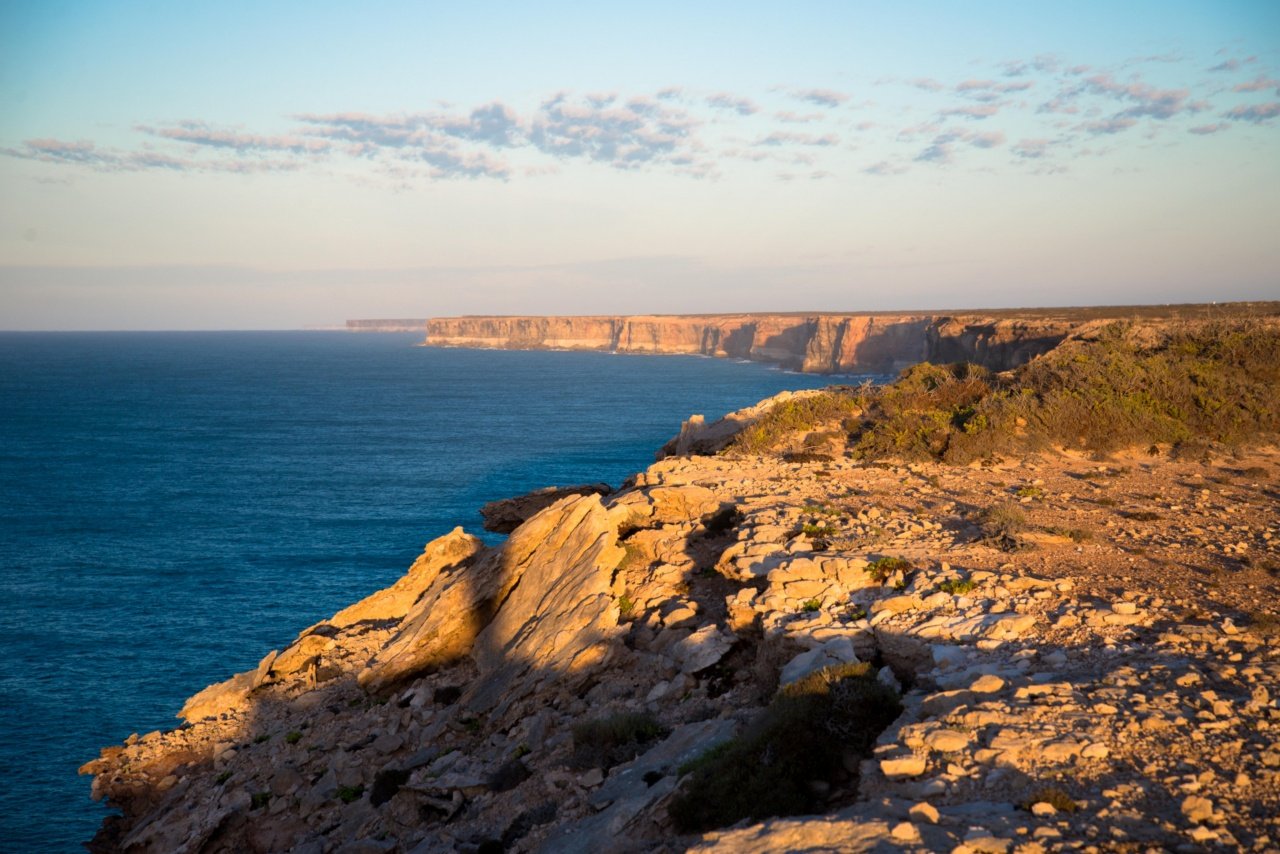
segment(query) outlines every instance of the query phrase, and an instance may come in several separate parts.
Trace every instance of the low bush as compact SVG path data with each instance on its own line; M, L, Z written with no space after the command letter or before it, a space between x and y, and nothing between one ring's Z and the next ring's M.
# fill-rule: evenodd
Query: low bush
M573 726L572 731L574 746L571 763L579 768L596 767L607 768L636 757L639 747L664 735L669 731L654 717L647 713L621 713L609 717L583 721Z
M801 432L832 424L842 425L861 414L863 407L863 392L850 388L834 387L822 393L785 401L774 406L766 413L736 436L729 448L738 452L756 454L773 452L781 442Z
M979 523L986 540L1006 550L1015 550L1019 546L1018 535L1026 530L1028 524L1025 514L1016 504L1001 502L984 509L979 516Z
M876 671L866 662L823 669L783 688L763 713L740 736L709 751L682 770L689 774L668 808L679 833L701 832L735 823L746 818L757 820L771 816L800 814L821 809L824 799L812 784L835 781L848 773L842 760L845 753L868 756L878 734L902 712L898 694L876 678Z
M977 587L976 582L968 579L949 579L939 583L938 588L939 591L953 595L963 595L969 593Z
M883 584L896 572L901 571L905 573L911 569L912 565L908 560L898 557L882 557L868 564L865 571L875 583Z

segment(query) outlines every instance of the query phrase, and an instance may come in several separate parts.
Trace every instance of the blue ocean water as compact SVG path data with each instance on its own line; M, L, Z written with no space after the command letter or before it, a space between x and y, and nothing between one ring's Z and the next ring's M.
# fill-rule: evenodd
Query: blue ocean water
M183 700L210 683L251 667L268 651L290 641L298 631L398 578L428 541L459 524L479 533L481 503L548 485L621 480L652 462L654 451L695 411L713 418L784 389L822 386L830 380L723 360L586 353L443 350L415 347L417 335L298 333L0 333L0 768L0 847L7 851L73 851L93 834L107 809L89 801L89 781L76 768L131 733L171 727Z

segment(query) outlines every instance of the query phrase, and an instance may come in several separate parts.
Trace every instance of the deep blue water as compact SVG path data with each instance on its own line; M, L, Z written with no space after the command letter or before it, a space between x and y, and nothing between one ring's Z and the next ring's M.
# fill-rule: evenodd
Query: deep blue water
M132 733L172 727L183 700L204 686L255 665L264 653L290 641L298 631L398 578L426 542L460 524L479 533L481 503L552 484L621 480L652 462L654 452L691 412L715 417L783 389L820 386L828 380L723 360L586 353L438 350L413 346L417 335L306 333L0 333L0 769L0 849L75 852L107 812L92 802L76 767Z

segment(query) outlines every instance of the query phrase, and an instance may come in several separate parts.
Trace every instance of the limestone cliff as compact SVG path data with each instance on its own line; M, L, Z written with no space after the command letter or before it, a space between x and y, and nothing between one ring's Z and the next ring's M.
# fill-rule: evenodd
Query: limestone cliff
M809 373L890 372L921 361L974 361L996 370L1011 369L1052 348L1078 324L1061 318L1008 319L982 315L948 316L929 314L733 314L729 315L573 316L473 316L431 319L427 326L427 346L505 349L558 349L650 354L695 354L766 362Z

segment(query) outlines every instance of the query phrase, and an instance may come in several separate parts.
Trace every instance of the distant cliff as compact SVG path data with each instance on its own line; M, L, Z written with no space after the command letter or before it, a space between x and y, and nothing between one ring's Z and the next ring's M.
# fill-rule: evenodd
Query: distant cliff
M1024 319L980 315L948 316L932 314L736 314L728 315L564 316L469 316L428 320L426 346L532 350L547 349L592 350L623 353L686 354L739 358L772 363L808 373L889 372L922 361L948 362L966 360L997 370L1013 368L1056 346L1078 324L1075 320L1047 317Z

